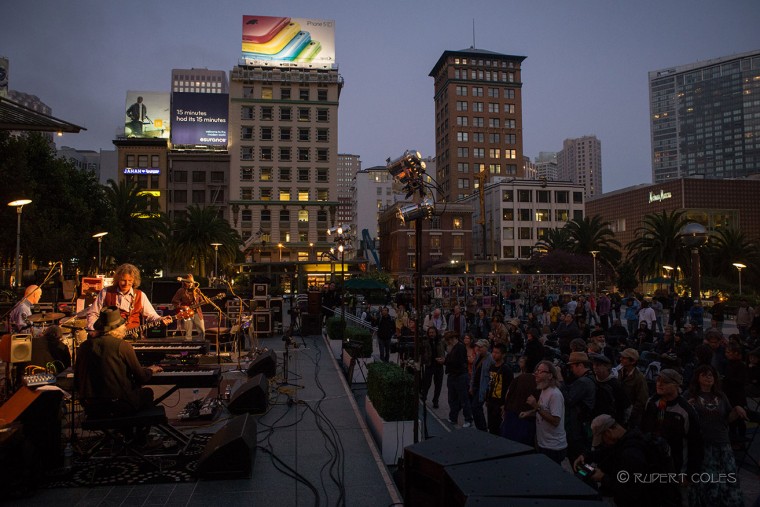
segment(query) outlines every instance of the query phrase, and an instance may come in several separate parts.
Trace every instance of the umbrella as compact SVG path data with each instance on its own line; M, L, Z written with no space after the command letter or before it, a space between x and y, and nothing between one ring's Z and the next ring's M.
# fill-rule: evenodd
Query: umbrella
M383 284L383 283L373 279L365 278L352 278L345 282L345 288L354 289L388 289L387 285Z

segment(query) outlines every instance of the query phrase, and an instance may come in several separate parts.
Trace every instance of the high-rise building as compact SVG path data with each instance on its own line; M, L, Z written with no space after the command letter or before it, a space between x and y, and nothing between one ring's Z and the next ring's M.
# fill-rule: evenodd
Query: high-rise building
M335 224L338 205L337 157L338 135L338 103L343 82L336 67L315 69L240 65L232 70L230 78L229 142L230 164L230 224L239 231L248 248L257 250L255 261L306 260L334 246L327 238L327 228Z
M558 179L558 171L557 152L539 152L539 155L536 159L535 163L538 179L545 179L549 181L554 181Z
M525 57L501 54L485 50L471 48L458 51L444 51L429 75L434 78L436 158L437 164L436 178L442 189L442 197L450 201L463 198L472 193L479 171L485 171L488 179L499 176L523 177L523 158L521 80L521 64Z
M594 136L585 136L577 139L564 139L563 148L557 155L557 165L558 181L569 181L584 186L586 198L602 194L602 170L601 141Z
M347 225L353 223L355 213L354 206L354 180L355 176L361 169L361 161L359 155L345 154L337 154L337 197L339 202L336 220L339 225Z
M225 71L219 70L210 70L205 68L193 69L172 69L172 92L205 93L229 93L229 86Z
M653 183L686 177L723 178L736 178L760 172L760 101L756 99L760 94L760 50L649 72L650 123L651 133Z

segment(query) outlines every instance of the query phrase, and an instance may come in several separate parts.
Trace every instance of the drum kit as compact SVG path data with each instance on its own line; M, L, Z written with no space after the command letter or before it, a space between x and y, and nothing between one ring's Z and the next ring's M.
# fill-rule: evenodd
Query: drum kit
M45 329L50 326L55 325L55 322L60 321L59 325L63 330L61 341L69 347L69 352L73 354L75 348L82 344L87 338L87 333L85 330L87 324L86 319L71 317L67 317L65 313L51 312L44 312L30 315L25 320L34 326L41 328L40 333L44 333Z

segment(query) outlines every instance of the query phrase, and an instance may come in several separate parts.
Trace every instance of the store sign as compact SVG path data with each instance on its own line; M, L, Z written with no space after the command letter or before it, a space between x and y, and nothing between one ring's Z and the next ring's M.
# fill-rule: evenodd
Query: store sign
M156 175L160 174L160 169L154 168L126 168L123 170L123 174L128 175Z
M665 192L661 189L659 193L649 192L649 203L658 202L668 199L672 198L672 192Z

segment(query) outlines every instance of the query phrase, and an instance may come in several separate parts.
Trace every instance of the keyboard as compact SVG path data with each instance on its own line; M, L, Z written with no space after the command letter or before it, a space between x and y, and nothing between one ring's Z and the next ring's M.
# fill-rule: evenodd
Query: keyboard
M153 374L147 385L176 385L179 387L214 387L218 384L221 377L221 372L220 368L207 368L203 369L193 368L172 368Z
M207 345L205 341L202 342L196 341L155 341L144 341L134 342L132 345L141 364L146 365L157 364L163 360L169 355L201 355L207 353Z
M56 383L56 375L51 374L47 373L38 373L40 374L25 375L23 378L23 383L28 387L35 387L52 384Z

